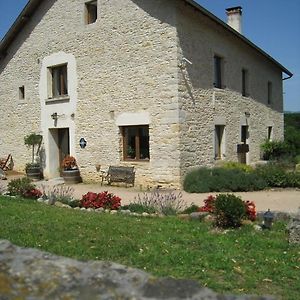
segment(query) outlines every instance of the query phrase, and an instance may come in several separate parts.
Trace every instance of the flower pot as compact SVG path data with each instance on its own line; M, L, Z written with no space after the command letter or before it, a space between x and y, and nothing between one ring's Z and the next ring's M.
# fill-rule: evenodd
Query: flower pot
M65 183L70 184L74 184L82 182L82 180L80 174L79 169L73 169L69 170L64 170L62 171L62 175L64 179Z
M31 179L32 180L39 180L43 178L43 174L41 169L40 166L30 166L32 167L27 167L26 169L26 173L27 177Z

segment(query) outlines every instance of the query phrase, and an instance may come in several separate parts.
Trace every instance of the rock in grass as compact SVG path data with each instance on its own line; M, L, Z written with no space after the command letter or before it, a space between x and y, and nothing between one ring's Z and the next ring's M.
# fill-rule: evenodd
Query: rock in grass
M297 215L289 222L287 226L287 230L289 235L289 243L296 244L300 244L300 213L297 214L299 215Z
M7 241L0 240L0 299L10 300L17 299L21 299L28 300L33 299L37 300L48 299L67 299L80 300L117 299L121 300L136 299L143 300L158 299L168 299L173 300L186 299L197 300L206 299L215 300L220 299L227 300L231 299L240 300L267 300L274 299L269 297L241 296L233 296L219 295L207 288L201 286L198 282L190 280L178 280L171 278L155 278L143 271L110 262L93 261L83 262L67 258L57 256L34 249L27 249L18 247Z

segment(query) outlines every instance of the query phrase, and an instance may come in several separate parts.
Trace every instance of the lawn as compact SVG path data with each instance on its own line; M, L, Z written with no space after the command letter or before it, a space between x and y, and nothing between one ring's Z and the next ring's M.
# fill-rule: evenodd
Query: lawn
M272 294L284 299L298 299L300 292L300 247L288 244L284 223L276 223L273 230L257 232L249 225L226 233L216 232L209 224L192 221L182 221L175 217L157 218L142 218L129 216L92 213L66 209L49 206L29 200L13 199L0 196L0 239L7 239L17 245L21 246L38 248L56 254L83 260L107 260L146 270L156 276L171 276L177 278L187 278L196 280L218 292L225 293Z

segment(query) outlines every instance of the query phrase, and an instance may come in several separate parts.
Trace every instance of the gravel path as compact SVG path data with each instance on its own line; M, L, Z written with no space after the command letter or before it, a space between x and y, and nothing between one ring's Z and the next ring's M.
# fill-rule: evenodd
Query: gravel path
M250 200L255 202L258 211L264 211L268 209L275 211L290 212L297 212L300 207L300 189L271 189L273 190L268 190L253 192L239 192L234 194L241 196L243 200ZM80 199L82 195L88 192L94 192L109 191L121 197L123 205L132 202L138 194L142 195L143 191L130 187L130 188L111 186L96 184L77 184L72 186L74 189L74 197ZM203 200L207 198L210 195L215 195L218 193L208 193L192 194L181 191L176 191L176 193L181 192L184 200L189 204L194 203L200 206L203 205ZM57 182L53 181L43 182L52 185L56 183L62 183L62 181Z
M241 196L243 200L250 200L255 202L258 211L264 211L268 209L273 211L292 212L297 212L300 207L300 189L273 189L254 192L239 192L234 194ZM138 194L143 194L143 192L136 188L129 187L129 188L124 187L110 186L105 185L101 187L100 183L94 184L82 184L71 185L74 190L74 194L75 198L80 199L82 195L88 192L94 192L109 191L121 197L122 201L122 205L128 204L133 201ZM194 203L200 206L203 205L203 200L207 198L208 195L215 195L218 193L208 193L192 194L181 191L176 191L176 193L182 192L184 201L188 204ZM63 184L63 179L60 178L47 181L40 181L35 183L39 188L43 185L47 186L51 186L59 184ZM9 176L8 180L0 181L0 184L7 185L10 179L16 178L16 176Z

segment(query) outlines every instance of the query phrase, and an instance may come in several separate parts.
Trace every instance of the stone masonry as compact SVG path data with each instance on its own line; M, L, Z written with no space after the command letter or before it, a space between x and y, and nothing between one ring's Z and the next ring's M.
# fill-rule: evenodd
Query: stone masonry
M84 21L85 0L44 0L10 46L7 56L0 61L0 101L2 112L0 122L1 134L0 138L1 156L11 153L14 159L15 169L22 171L26 163L30 161L30 151L24 145L24 136L32 132L40 132L44 138L44 175L51 178L58 175L58 154L54 155L57 139L53 133L62 128L70 128L70 154L76 157L84 181L100 181L95 165L101 165L101 169L107 169L111 165L135 166L136 171L136 185L162 185L179 187L187 171L193 167L214 164L214 126L220 123L225 126L225 144L224 159L237 161L236 145L240 142L240 125L248 125L250 150L247 163L253 163L260 159L259 146L267 136L267 127L273 126L273 139L283 139L282 90L281 71L279 67L221 26L217 24L182 0L109 0L98 0L98 18L95 23L86 25ZM127 162L123 160L121 130L117 122L124 114L149 115L150 161ZM71 93L66 101L47 102L47 73L50 66L68 63L68 84ZM213 88L213 54L221 55L225 59L224 77L226 88L222 89ZM246 68L249 73L249 97L241 97L241 68ZM267 81L272 81L273 99L271 105L267 104ZM87 140L87 146L84 150L78 146L81 136ZM23 85L25 89L25 100L19 100L19 89ZM55 123L50 116L55 112L60 116ZM182 58L187 58L193 65L186 63ZM245 112L250 112L250 117L245 119Z
M127 300L132 299L170 299L174 300L179 299L187 299L196 300L213 299L260 300L270 300L275 298L260 296L234 296L220 295L192 280L178 280L170 278L156 278L140 270L131 268L110 262L94 261L82 262L67 258L57 256L34 249L25 249L16 246L7 241L0 241L0 300L7 300L19 299L30 300L39 300L68 299L72 300L111 299Z

